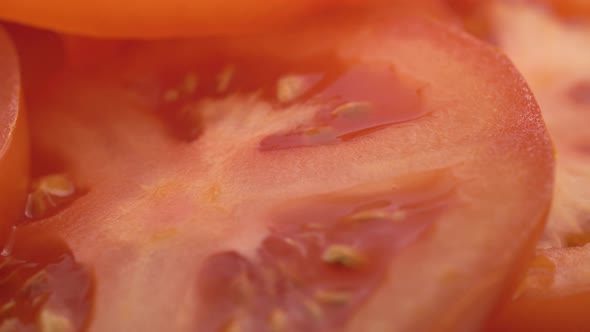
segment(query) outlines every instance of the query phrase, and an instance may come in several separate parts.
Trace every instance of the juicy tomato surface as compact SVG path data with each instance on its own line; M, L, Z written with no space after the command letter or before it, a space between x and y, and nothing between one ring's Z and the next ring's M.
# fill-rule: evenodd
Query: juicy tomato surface
M520 75L503 55L457 30L428 20L401 16L394 19L341 20L336 18L254 38L178 40L136 43L118 50L117 56L95 66L65 68L47 80L47 85L28 93L35 180L31 186L25 219L15 235L14 263L1 265L10 274L20 262L32 262L36 272L73 281L56 285L44 280L42 302L28 293L0 298L1 304L32 303L34 311L14 310L5 315L3 324L26 324L31 328L87 328L91 331L474 331L484 325L490 314L509 296L543 226L552 192L553 154L537 104ZM59 234L57 254L27 255L30 234ZM28 289L28 275L14 280L17 288Z
M28 168L29 162L27 129L22 108L21 83L17 54L12 42L4 30L0 26L0 189L0 247L4 246L15 220L22 214L27 190L29 173Z
M586 126L590 119L590 22L582 20L573 21L539 3L520 3L512 1L496 1L488 8L487 17L492 39L515 63L530 85L540 105L557 153L555 186L553 204L544 233L536 246L537 252L527 274L513 297L513 301L506 306L493 324L492 331L562 331L566 332L585 331L590 327L590 318L584 309L590 302L590 242L590 136ZM560 5L567 6L576 2L563 1ZM539 53L539 44L546 50Z

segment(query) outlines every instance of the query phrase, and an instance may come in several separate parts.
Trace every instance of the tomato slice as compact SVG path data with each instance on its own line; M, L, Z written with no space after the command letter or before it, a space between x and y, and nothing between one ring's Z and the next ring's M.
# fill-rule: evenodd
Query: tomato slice
M0 248L3 248L8 237L12 226L21 215L24 208L24 202L27 190L29 173L29 158L27 128L23 116L21 92L21 85L17 55L13 45L5 31L0 28Z
M499 315L493 325L493 331L586 331L590 326L590 319L583 308L590 302L590 279L588 261L590 254L590 203L590 136L584 126L590 119L590 77L588 73L590 66L590 47L590 24L581 21L573 24L540 7L498 1L490 12L495 39L499 45L511 58L530 84L540 104L557 152L556 184L553 204L545 231L537 245L537 255L513 300ZM537 52L541 43L553 52Z
M452 28L423 19L398 17L393 20L366 19L358 22L348 19L325 18L322 23L252 38L161 41L136 44L111 61L92 68L65 70L51 80L51 86L29 93L33 145L41 179L66 172L81 196L47 216L21 226L29 232L57 232L66 240L77 260L90 266L96 273L95 309L90 331L282 331L313 331L336 329L351 331L467 331L480 327L513 287L514 274L528 257L543 224L551 197L553 154L538 108L523 79L503 55ZM64 183L44 186L51 192L63 194Z
M149 0L138 2L120 2L116 0L80 2L75 0L60 0L49 2L41 0L7 0L0 2L0 18L10 21L55 30L72 34L99 37L132 38L153 38L204 35L231 34L241 34L271 29L288 24L300 24L302 18L333 11L362 11L366 10L399 12L402 7L404 11L411 10L418 14L448 19L452 16L443 0L416 0L411 2L399 0L325 0L321 1L305 0L289 1L273 0L233 0L224 2L179 0L166 1L162 0Z
M178 0L167 1L159 0L149 0L138 2L121 2L116 0L81 2L74 0L61 0L49 2L37 0L5 0L0 5L0 17L13 21L78 34L108 37L152 37L179 36L226 33L241 33L274 26L304 15L335 8L350 6L354 8L385 2L381 0L362 1L356 0L337 1L333 0L322 1L304 0L296 1L264 0L234 0L226 2Z

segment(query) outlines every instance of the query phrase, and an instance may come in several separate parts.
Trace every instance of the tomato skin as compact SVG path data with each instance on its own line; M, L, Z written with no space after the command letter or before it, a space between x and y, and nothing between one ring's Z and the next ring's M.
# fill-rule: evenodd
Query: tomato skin
M0 27L0 246L2 248L10 233L10 227L22 216L28 184L29 172L29 141L27 124L24 117L20 75L18 71L19 66L15 49L7 34Z

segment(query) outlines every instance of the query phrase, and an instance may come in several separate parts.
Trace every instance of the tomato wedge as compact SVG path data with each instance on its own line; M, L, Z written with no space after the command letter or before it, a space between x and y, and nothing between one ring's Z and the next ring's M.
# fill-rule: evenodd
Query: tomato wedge
M387 20L369 18L362 20L326 18L323 23L251 38L182 40L141 43L127 49L118 58L91 68L65 70L51 79L51 85L30 93L32 138L39 170L36 189L54 196L74 198L45 216L42 208L21 231L58 233L68 244L77 260L93 268L96 275L95 309L90 331L323 331L470 331L482 326L490 314L508 295L541 230L551 198L553 162L552 150L536 103L523 80L505 57L467 35L428 20L401 16Z
M590 319L584 309L590 301L590 267L587 262L590 257L590 200L590 136L584 125L590 121L590 77L588 73L590 69L590 24L581 21L573 24L540 7L498 0L489 13L493 28L494 40L511 58L530 84L540 104L557 152L556 181L553 204L545 231L537 245L537 254L511 303L503 309L492 325L492 331L555 331L572 332L589 330ZM538 52L537 48L541 43L553 52Z
M209 1L176 0L168 1L160 0L126 1L110 0L81 2L74 0L60 0L48 2L41 0L4 0L0 5L0 17L12 21L78 34L108 37L150 37L183 36L224 33L242 33L246 31L254 31L291 21L295 18L329 9L349 6L360 7L385 1L379 0L362 1L356 0L337 1L333 0L322 1L306 0L293 1L271 0L234 0L221 2Z
M22 214L28 184L29 170L29 158L27 128L23 116L21 92L21 82L17 56L13 45L5 31L0 28L0 248L3 248L5 243L9 236L11 227Z
M153 38L226 34L240 35L247 33L275 29L286 24L300 24L302 18L333 11L413 11L417 14L448 19L452 16L444 0L416 0L411 2L400 0L324 0L320 1L308 0L234 0L221 2L211 1L174 0L170 1L160 0L128 1L109 0L80 2L75 0L59 0L48 2L41 0L5 0L0 3L0 18L10 21L54 30L77 35L116 38Z

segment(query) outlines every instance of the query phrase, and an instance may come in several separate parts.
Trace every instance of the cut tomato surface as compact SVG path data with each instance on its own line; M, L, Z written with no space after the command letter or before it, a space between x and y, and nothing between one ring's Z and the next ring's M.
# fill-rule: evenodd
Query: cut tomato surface
M23 117L21 89L21 80L17 55L12 42L4 30L0 28L0 247L4 246L13 224L22 213L28 182L28 169L29 162L27 129Z
M514 297L514 301L507 306L494 324L494 331L586 331L590 326L590 318L583 309L590 301L590 246L590 136L586 126L590 119L590 24L586 21L575 22L561 17L543 7L503 1L498 1L489 13L495 41L510 57L528 81L538 100L557 151L556 181L553 204L546 228L537 246L537 255ZM537 47L542 44L548 52L539 52Z
M28 96L32 114L30 121L36 173L28 219L20 228L28 234L59 234L68 244L74 260L94 270L96 283L89 329L93 331L456 331L472 331L482 326L499 304L506 300L543 227L552 192L553 153L536 102L519 74L504 56L463 33L427 20L398 17L387 21L372 19L361 22L331 18L295 31L283 31L254 38L181 40L134 44L108 62L92 67L65 69ZM72 309L57 318L72 321Z

